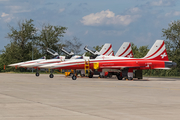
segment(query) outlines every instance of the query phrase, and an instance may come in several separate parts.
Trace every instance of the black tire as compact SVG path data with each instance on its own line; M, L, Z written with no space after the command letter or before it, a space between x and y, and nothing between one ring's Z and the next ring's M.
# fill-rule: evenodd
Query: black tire
M109 78L112 78L112 74L110 72L108 75Z
M132 80L133 78L132 77L128 77L128 80Z
M72 77L72 80L76 80L77 78L74 74Z
M120 74L118 74L116 75L118 80L122 80L122 76L121 78Z
M38 73L35 74L37 78L39 75L39 73Z
M89 78L93 78L93 74L91 74L90 73Z
M50 74L49 77L52 78L55 76L52 74Z

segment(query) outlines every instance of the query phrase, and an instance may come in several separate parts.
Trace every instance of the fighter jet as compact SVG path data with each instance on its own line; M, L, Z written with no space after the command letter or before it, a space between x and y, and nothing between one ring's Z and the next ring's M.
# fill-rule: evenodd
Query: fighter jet
M66 56L58 56L53 59L46 60L38 62L27 63L25 64L19 65L19 67L34 68L36 69L36 74L34 74L38 77L40 75L38 71L40 68L41 67L39 66L46 65L53 63L57 63L61 62L66 61L77 59L83 59L87 60L90 58L84 55L86 54L82 55L84 56L74 55L74 53L72 51L64 47L60 50L66 54ZM112 46L108 44L105 44L101 50L100 52L94 51L99 54L104 54L108 53L110 49L109 48L109 46ZM54 55L55 53L56 52L50 49L47 50L47 51L52 54ZM52 78L55 76L52 74L50 74L50 78ZM109 50L104 51L104 49L109 49ZM53 72L51 69L51 73Z
M95 50L88 46L84 46L86 47L84 49L92 54L93 55L89 57L91 58L100 59L113 58L115 57L114 54L112 47L112 45L108 43L106 43L100 51L100 52L95 51ZM128 57L133 57L132 49L131 48L131 44L128 42L124 42L116 54L116 57L120 57L122 56L126 57L130 58ZM112 72L110 69L110 71L106 69L100 69L97 71L91 70L91 74L93 71L93 74L99 75L101 77L106 76L105 73L108 73L108 76L111 77L112 75L116 75L117 73L117 71L113 70ZM85 75L85 65L83 69L78 69L76 70L81 70L81 76ZM45 66L49 69L50 69L51 68L51 64ZM86 64L88 61L89 63L89 59L85 59ZM131 74L132 70L128 71L128 74ZM51 78L52 78L53 74L51 72L50 77ZM92 76L93 75L89 75L90 79ZM49 65L49 68L48 67Z
M127 77L128 79L132 79L130 78L128 78L128 69L132 69L131 68L140 70L149 69L169 69L173 67L176 67L177 64L175 62L169 61L165 46L164 41L162 40L156 40L156 41L152 47L144 58L136 58L118 57L107 57L94 59L90 59L88 63L90 68L93 72L94 69L115 69L119 71L117 75L118 80L122 80L122 78ZM80 60L64 61L66 62L57 63L41 66L41 68L62 69L73 69L75 70L80 69L84 69L84 67L86 63L84 59L78 59ZM72 79L75 80L77 79L76 75L74 75L73 74ZM93 74L94 73L90 74L93 75Z

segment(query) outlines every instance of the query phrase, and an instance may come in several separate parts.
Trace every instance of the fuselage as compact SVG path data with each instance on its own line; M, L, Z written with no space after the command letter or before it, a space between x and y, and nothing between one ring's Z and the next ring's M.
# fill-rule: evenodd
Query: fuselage
M40 62L45 61L45 59L36 59L38 60L34 60L23 62L12 64L8 65L10 66L15 67L21 67L21 65L30 64L32 64Z
M90 69L94 69L94 64L98 64L98 69L121 69L125 68L142 69L168 69L170 65L168 67L164 65L166 64L164 63L171 63L173 62L169 61L154 60L144 59L130 58L122 57L105 57L107 58L102 59L104 58L94 59L90 59L89 62L83 59L77 60L66 61L64 62L59 63L55 63L47 65L41 66L40 68L58 69L84 69L85 65L85 64L89 65Z
M39 68L41 66L50 64L55 63L59 63L65 61L70 61L76 59L81 59L84 57L80 56L74 55L76 56L73 56L69 59L65 59L65 56L64 59L61 59L61 56L60 59L51 59L38 62L31 63L25 64L20 65L20 67L33 68ZM89 59L89 57L86 57L84 56L85 59Z

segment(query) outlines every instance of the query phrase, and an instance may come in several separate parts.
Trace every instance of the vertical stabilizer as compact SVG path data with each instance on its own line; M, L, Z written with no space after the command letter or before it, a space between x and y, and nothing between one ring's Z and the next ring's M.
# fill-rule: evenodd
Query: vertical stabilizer
M165 46L164 40L156 40L156 41L147 54L144 58L144 59L148 59L157 60L169 61L167 53Z
M104 44L104 45L100 51L99 54L100 55L114 56L114 51L113 53L112 45L108 43Z
M124 42L120 48L117 52L115 56L120 57L124 57L133 58L134 57L133 54L131 46L131 43L129 42Z

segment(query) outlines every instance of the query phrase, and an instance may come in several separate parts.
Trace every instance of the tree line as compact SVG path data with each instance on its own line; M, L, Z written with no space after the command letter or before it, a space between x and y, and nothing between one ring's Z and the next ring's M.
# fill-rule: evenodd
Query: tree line
M6 39L7 37L9 41L10 39L10 43L3 47L5 48L1 51L0 60L0 71L3 71L4 67L4 65L9 65L9 64L21 62L30 60L35 59L41 58L42 56L46 56L46 58L51 58L51 55L45 49L50 48L56 51L60 54L61 54L61 52L59 48L65 47L70 48L77 55L80 51L80 47L82 44L77 37L73 37L73 39L71 40L64 40L63 41L64 33L66 33L67 27L59 26L55 26L48 24L43 24L39 29L33 24L33 20L32 19L28 20L18 21L17 27L9 26L10 31L11 32L7 33ZM6 70L4 71L18 71L21 69L14 69L16 68L6 66Z
M37 59L45 55L48 59L52 56L51 55L47 53L46 48L50 48L56 51L60 54L61 54L61 52L59 48L66 47L67 47L72 50L75 54L80 54L81 50L82 43L81 42L77 37L73 37L73 39L71 40L63 40L64 34L65 32L66 34L67 27L59 26L55 26L48 24L42 24L41 29L37 29L37 27L33 24L33 20L31 19L29 20L19 21L17 27L9 26L10 30L6 37L10 40L10 43L5 46L3 50L1 50L0 61L0 72L4 71L4 65L7 65L24 61L32 60L32 51L33 53L33 59ZM169 60L173 61L177 63L177 67L170 70L143 70L143 74L147 76L180 76L180 42L180 21L178 20L170 23L168 28L163 28L162 31L163 35L161 36L164 37ZM145 56L149 50L148 47L150 46L142 46L138 47L133 43L131 43L133 52L135 58L141 58ZM12 67L6 67L6 71L18 71L21 69L16 69ZM102 47L103 46L94 46L94 50L95 49L99 51ZM91 55L88 53L86 53L86 55Z

